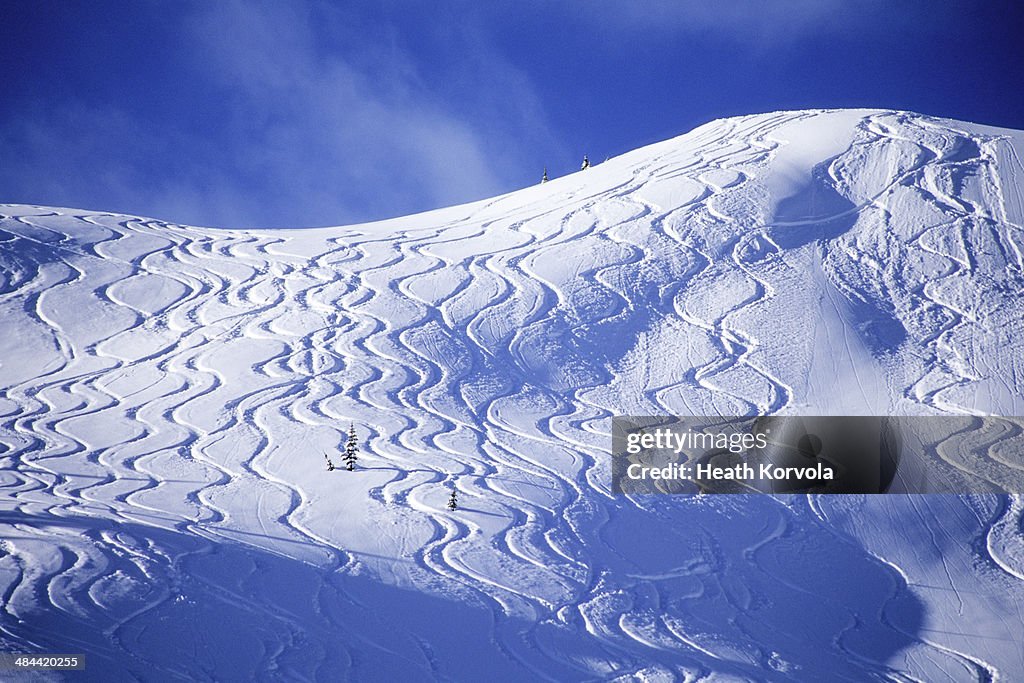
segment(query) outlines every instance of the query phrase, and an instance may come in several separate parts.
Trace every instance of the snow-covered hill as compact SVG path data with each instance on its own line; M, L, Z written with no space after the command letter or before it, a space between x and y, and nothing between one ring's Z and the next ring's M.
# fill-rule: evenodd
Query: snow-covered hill
M608 463L612 414L1024 414L1024 133L895 112L858 110L776 113L723 120L554 181L486 201L366 225L273 231L194 228L136 217L27 206L0 206L0 650L87 653L86 679L208 680L545 680L873 680L1024 680L1024 510L1018 498L971 496L612 496ZM341 469L341 446L351 423L362 440L357 470ZM458 510L445 508L452 486L458 491Z

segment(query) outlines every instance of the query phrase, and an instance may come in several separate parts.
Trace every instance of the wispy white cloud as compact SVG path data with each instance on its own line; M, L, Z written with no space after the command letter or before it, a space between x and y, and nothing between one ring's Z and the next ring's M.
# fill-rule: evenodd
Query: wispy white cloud
M195 58L233 101L230 128L234 164L279 196L351 214L394 214L490 195L507 188L511 176L495 163L494 146L506 132L494 131L498 140L492 139L427 88L413 59L403 48L393 26L368 23L329 6L263 5L236 2L208 4L190 23L198 49ZM394 205L380 207L383 196ZM328 32L318 22L330 23Z
M228 225L328 224L407 213L482 197L515 188L527 166L530 178L537 174L526 150L531 144L558 146L544 121L543 109L528 79L486 46L486 39L465 31L451 36L465 46L467 60L446 66L441 72L464 80L461 103L474 109L464 112L427 78L398 27L327 4L200 3L184 21L178 46L184 71L174 77L195 80L197 109L181 122L136 117L131 102L114 102L98 107L67 99L60 109L38 106L31 116L20 116L0 130L0 154L20 157L19 168L31 169L35 177L2 184L32 189L13 199L49 202L51 197L98 197L87 207L144 212L175 221ZM154 163L173 168L174 173L151 174Z

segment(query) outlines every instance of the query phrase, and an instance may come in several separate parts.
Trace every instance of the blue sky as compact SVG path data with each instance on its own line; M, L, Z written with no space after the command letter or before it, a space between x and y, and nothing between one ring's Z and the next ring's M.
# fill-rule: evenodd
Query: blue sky
M717 117L774 110L819 107L889 107L1024 129L1024 13L1017 2L830 0L718 0L486 2L406 1L331 3L201 1L64 2L40 1L0 3L0 202L25 202L124 212L201 225L272 227L341 224L400 215L506 192L536 182L545 164L553 177L574 171L585 152L594 162L678 134Z

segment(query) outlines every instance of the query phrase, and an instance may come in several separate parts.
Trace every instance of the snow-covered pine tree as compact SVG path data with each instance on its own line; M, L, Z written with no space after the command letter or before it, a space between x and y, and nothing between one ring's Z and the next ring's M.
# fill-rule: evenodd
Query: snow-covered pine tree
M546 167L544 167L541 183L545 183L548 182L548 176Z
M453 487L447 504L447 508L452 511L457 510L457 490Z
M335 467L333 463L329 457L325 454L324 454L327 464L327 470L330 471L334 471Z
M353 471L357 460L358 446L358 441L354 424L350 424L350 428L348 434L348 438L345 447L343 458L349 471Z
M581 170L584 170L590 167L590 163L587 155L584 155L582 164L581 165Z

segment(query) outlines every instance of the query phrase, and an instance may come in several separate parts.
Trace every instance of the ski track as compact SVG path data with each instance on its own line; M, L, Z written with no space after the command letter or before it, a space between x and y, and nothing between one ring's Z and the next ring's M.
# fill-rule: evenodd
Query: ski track
M865 547L830 521L827 504L811 499L624 498L611 496L606 478L610 417L617 412L771 414L796 411L806 377L766 353L763 340L778 331L750 324L783 297L779 276L817 261L840 299L876 297L900 315L916 307L928 318L907 330L911 341L881 360L910 368L893 394L921 412L983 414L991 408L965 397L984 380L969 343L1013 321L946 286L967 281L981 291L1021 281L1020 225L1012 221L1024 172L1012 146L935 121L891 112L865 113L848 149L824 162L831 187L854 207L806 222L820 225L853 216L855 230L787 253L772 231L797 225L750 208L763 190L762 177L786 142L778 131L821 114L808 112L745 117L712 123L608 174L597 164L593 186L553 180L546 192L479 203L447 222L386 231L375 226L309 231L214 230L109 214L14 207L0 209L0 257L45 253L43 263L27 258L7 276L0 303L53 346L38 373L4 388L1 442L4 529L0 557L0 644L93 652L101 662L134 673L155 665L171 679L218 679L230 670L201 656L162 661L147 639L172 614L202 612L202 599L214 601L237 623L264 623L246 667L311 680L364 671L374 652L425 678L446 678L453 670L420 635L383 615L379 631L407 634L388 643L358 630L355 616L372 611L344 577L367 576L486 607L490 614L488 640L514 670L536 679L585 678L816 680L842 662L842 680L926 680L932 662L955 662L949 680L1012 680L1015 675L931 632L926 637L889 616L912 596L911 570ZM846 625L821 641L817 666L759 642L772 623L757 607L774 593L814 603L822 596L772 564L795 536L865 556L885 587L876 603L834 605ZM679 324L703 355L672 377L646 369L638 395L621 408L614 397L621 373L638 365L629 350L606 356L601 343L652 311ZM1024 574L1020 499L1011 497L985 525L977 546L1019 602ZM895 252L904 262L882 264L857 226L891 222L909 196L933 206L931 224L917 223ZM689 515L696 552L668 566L621 536L628 523L668 529ZM338 528L325 493L310 482L327 477L359 504L380 540L361 545ZM309 595L298 603L271 581L257 550L298 561ZM334 457L349 422L363 435L358 473L323 472L323 457ZM92 635L59 644L32 625L39 605ZM868 630L894 634L913 655L882 661L857 641ZM857 165L889 148L901 150L888 175L871 185ZM752 522L748 503L764 528L723 537L714 524ZM1008 272L981 273L976 253L997 251ZM77 300L93 308L96 322L75 320L66 307ZM389 574L373 549L389 549L404 578ZM692 194L666 206L659 192L686 185ZM984 368L1016 368L1012 346ZM917 258L933 265L927 277L908 280ZM460 510L444 509L449 486L459 492ZM577 654L563 662L559 645L572 641ZM992 390L1020 393L1017 377ZM944 578L955 591L959 579L944 564ZM722 616L704 615L703 598Z

